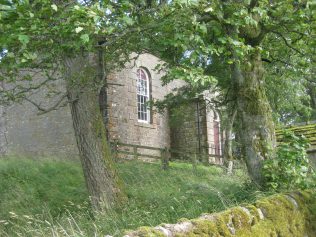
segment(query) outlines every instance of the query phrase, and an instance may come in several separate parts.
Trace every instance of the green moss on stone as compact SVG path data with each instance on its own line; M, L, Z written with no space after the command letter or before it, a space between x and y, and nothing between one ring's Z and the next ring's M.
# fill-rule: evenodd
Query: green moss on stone
M234 226L236 229L237 230L241 228L243 228L249 226L250 228L251 221L251 217L240 207L236 207L238 208L233 208L231 212L232 214L232 219Z
M217 230L221 237L222 236L231 236L231 233L229 229L228 230L228 225L231 221L232 223L230 213L229 211L225 211L218 215L218 216L216 220Z
M192 222L195 228L189 233L181 236L190 236L188 237L199 236L220 236L218 230L216 223L213 222L209 220L205 220L197 219L193 221Z
M314 190L310 190L306 191L302 191L291 193L291 195L297 202L301 213L303 213L305 217L305 223L306 231L308 236L316 236L316 191Z
M244 207L247 208L252 216L251 225L252 226L256 224L260 221L260 218L258 210L254 205L248 205Z
M254 205L250 205L246 206L247 210L245 210L240 207L233 208L223 212L213 215L214 219L209 220L200 218L191 220L193 228L185 233L174 233L178 237L195 237L199 236L222 237L247 237L251 236L262 237L295 237L316 236L316 193L314 189L309 191L301 191L283 195L276 195L259 201ZM152 236L164 236L162 233L152 228L141 227L137 232L137 236L145 237ZM258 208L261 209L264 215L264 219L260 219Z
M137 236L142 237L164 237L165 235L161 232L151 227L140 227L137 232Z
M295 196L294 199L298 204L298 208L290 199L283 195L277 195L257 202L256 206L260 208L263 212L265 219L253 227L258 231L262 231L259 229L266 229L266 231L273 230L276 232L278 237L285 236L283 237L291 236L296 237L303 236L310 231L306 224L311 217L306 211L306 202L308 202L308 196L302 197L303 201ZM308 236L316 236L312 235L308 234Z

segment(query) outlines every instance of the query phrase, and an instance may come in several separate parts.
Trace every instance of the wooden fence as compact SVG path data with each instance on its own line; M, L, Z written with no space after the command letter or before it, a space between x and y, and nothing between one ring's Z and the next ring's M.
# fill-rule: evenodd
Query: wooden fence
M221 165L222 162L217 162L216 161L222 159L223 156L203 153L186 152L168 148L167 147L163 148L154 147L141 145L130 144L118 142L111 142L111 147L113 152L116 159L119 157L119 154L123 154L131 156L135 160L141 157L161 160L163 169L165 169L168 167L170 159L179 161L184 159L174 159L175 155L181 156L183 158L192 162L192 165L196 165L198 161L203 161L204 163ZM158 153L154 155L143 152L144 150L150 151ZM210 158L214 158L216 162L210 162ZM126 150L122 150L123 147Z

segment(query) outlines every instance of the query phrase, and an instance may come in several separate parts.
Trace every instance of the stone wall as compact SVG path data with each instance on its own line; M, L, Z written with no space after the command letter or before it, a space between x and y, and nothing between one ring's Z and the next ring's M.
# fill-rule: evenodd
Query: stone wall
M165 148L173 148L180 151L207 154L213 154L208 148L214 140L213 127L214 114L207 106L203 99L199 101L199 110L197 114L196 102L186 105L182 114L183 123L179 123L170 130L169 116L167 111L161 114L151 110L151 123L138 122L137 109L137 69L142 68L148 72L150 78L151 100L160 100L174 89L185 85L184 81L176 80L165 86L160 85L163 73L158 73L155 68L161 61L156 57L150 54L144 53L128 64L123 70L113 73L108 76L108 128L110 140L137 145ZM74 135L69 105L39 116L36 107L29 102L25 101L8 107L0 107L0 154L33 156L78 157L78 152ZM44 107L48 107L53 104L56 98L46 96L48 88L42 88L38 91L33 92L32 99ZM62 79L54 83L54 87L64 94L65 88ZM36 80L44 80L38 74ZM148 153L152 155L156 151Z
M180 151L184 153L194 153L201 154L200 160L204 160L203 159L204 154L215 155L221 155L221 149L217 153L215 149L214 123L217 119L219 125L219 118L208 104L205 98L201 98L192 101L189 103L181 105L175 108L171 109L170 113L171 119L170 123L171 131L171 147L175 150ZM222 163L221 158L212 158L210 155L209 162L214 163ZM221 138L219 133L218 138L218 148L222 147L220 146ZM174 157L183 158L181 155L176 155L175 153Z
M171 109L170 113L171 117L170 125L171 129L171 146L173 150L179 151L183 153L190 153L207 154L207 136L206 132L207 130L206 123L205 102L202 100L195 100L189 103L180 105L176 108ZM172 156L175 157L184 159L187 157L181 157L183 156L176 153Z
M152 121L151 123L138 122L137 105L137 96L136 92L137 86L137 68L143 68L149 73L151 84L151 99L155 101L163 99L165 95L171 92L173 88L184 85L183 81L175 81L165 86L161 86L161 78L163 74L158 73L154 70L157 64L162 62L155 56L148 54L142 54L137 59L126 66L126 68L119 72L112 74L108 79L109 83L122 85L109 85L108 94L109 99L108 103L109 109L109 128L111 140L116 140L125 143L165 148L163 147L170 147L170 132L168 120L168 113L160 114L155 111L151 111Z
M254 204L232 208L223 212L214 214L204 214L198 218L191 220L183 220L175 224L165 224L155 227L142 227L135 231L129 232L124 237L159 237L176 237L186 236L195 237L201 236L244 237L312 237L316 236L316 190L300 191L284 194L272 196L258 201Z
M163 87L160 80L163 74L157 73L154 69L158 63L161 63L157 57L149 54L142 54L136 60L126 65L126 68L109 76L108 80L110 84L108 90L109 123L110 139L132 144L144 145L156 147L170 147L170 131L168 121L168 113L162 114L152 111L152 123L148 124L138 122L137 111L136 81L137 79L136 72L139 67L145 68L149 72L151 81L151 93L154 100L161 99L174 88L185 84L181 81L175 81L168 85ZM9 155L38 156L51 156L65 158L78 157L78 152L74 135L70 110L68 105L57 110L42 115L38 115L39 110L29 102L25 101L8 107L0 107L0 152ZM44 107L53 104L56 99L47 97L47 89L42 88L38 91L35 91L31 97L35 101ZM53 86L61 92L65 92L65 88L62 80L55 82ZM43 80L43 77L37 75L36 80ZM121 86L112 84L121 84Z
M71 117L70 110L68 105L59 109L45 114L39 115L39 112L37 108L29 102L23 101L23 102L14 104L6 108L5 109L5 116L0 118L5 119L6 126L6 132L5 136L7 149L6 154L16 156L49 156L61 158L78 158L78 152L75 140ZM53 104L54 104L57 97L47 97L47 88L43 88L39 91L34 92L30 98L37 103L44 107L48 107ZM61 92L65 92L63 82L60 80L55 83L55 85Z

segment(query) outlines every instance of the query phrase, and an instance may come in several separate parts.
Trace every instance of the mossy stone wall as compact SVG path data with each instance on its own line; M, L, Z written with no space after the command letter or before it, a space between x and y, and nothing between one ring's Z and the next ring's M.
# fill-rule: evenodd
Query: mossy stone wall
M275 195L258 201L252 205L240 206L226 210L220 213L212 214L205 214L193 220L183 220L176 224L165 224L155 227L142 227L135 231L129 232L124 237L149 237L160 236L177 237L186 236L190 237L199 236L228 237L247 237L251 236L260 237L312 237L316 236L316 193L314 189L307 191L298 191L290 193Z

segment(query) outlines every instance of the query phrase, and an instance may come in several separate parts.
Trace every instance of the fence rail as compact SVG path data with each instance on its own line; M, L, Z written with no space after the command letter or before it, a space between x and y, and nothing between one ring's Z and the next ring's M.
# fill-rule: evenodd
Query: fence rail
M139 157L143 157L157 159L161 160L163 168L165 169L168 167L171 156L174 154L180 155L184 158L188 158L194 166L196 164L199 158L210 164L222 164L221 160L222 156L220 155L203 153L187 152L181 151L174 149L166 148L168 147L162 148L155 147L140 145L132 144L117 142L111 142L111 147L114 153L116 158L118 158L118 155L121 154L131 155L135 159L139 159ZM156 151L159 155L148 154L141 151L143 150ZM130 149L131 150L122 150L123 147ZM176 161L180 159L175 159ZM212 161L211 163L210 157ZM215 160L218 159L218 161ZM174 156L173 159L174 160Z

